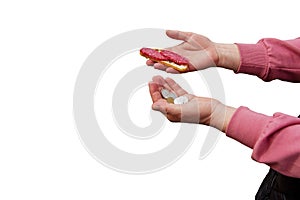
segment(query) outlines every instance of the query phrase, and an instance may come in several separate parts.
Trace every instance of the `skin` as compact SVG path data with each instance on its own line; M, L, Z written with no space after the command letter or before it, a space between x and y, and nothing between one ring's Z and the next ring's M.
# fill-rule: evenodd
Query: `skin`
M149 82L149 91L153 102L152 109L160 112L166 116L168 120L174 122L197 123L214 127L221 131L226 132L229 123L236 109L232 107L224 105L219 101L215 99L196 96L192 94L189 94L182 88L171 78L164 78L160 76L154 76L151 82ZM235 71L238 69L240 62L240 57L238 49L235 44L225 44L215 43L211 41L206 37L195 33L169 30L166 33L168 37L178 40L182 40L182 43L176 46L167 48L167 49L175 52L189 59L189 68L186 72L201 70L211 67L221 67ZM186 95L190 101L188 103L181 105L171 104L161 97L160 91L163 87L173 92L178 96ZM171 73L181 73L174 69L152 61L148 59L147 65L152 66L156 69L162 70Z

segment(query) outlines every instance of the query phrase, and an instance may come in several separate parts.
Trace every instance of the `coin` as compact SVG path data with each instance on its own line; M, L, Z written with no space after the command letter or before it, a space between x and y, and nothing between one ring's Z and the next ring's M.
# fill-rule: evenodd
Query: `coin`
M177 96L174 92L170 92L170 91L164 88L165 89L161 89L161 91L160 91L163 98L167 100L168 103L172 103L172 104L174 103L174 99L178 97Z
M184 104L188 102L188 98L185 96L180 96L174 99L174 104Z
M169 97L173 98L173 99L177 98L177 95L175 93L171 92L170 92L168 96Z
M166 99L168 98L170 93L169 90L166 89L162 89L161 92L162 97Z
M168 103L172 103L173 104L174 103L174 99L171 97L169 97L166 99Z

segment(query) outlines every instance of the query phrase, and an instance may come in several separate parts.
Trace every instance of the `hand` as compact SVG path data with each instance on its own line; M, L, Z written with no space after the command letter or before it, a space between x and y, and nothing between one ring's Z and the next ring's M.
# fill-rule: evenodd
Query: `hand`
M160 76L155 76L149 84L149 89L151 97L153 102L152 109L160 112L164 114L170 121L175 122L198 123L211 126L216 128L224 132L225 131L233 113L235 110L234 108L228 107L216 100L211 98L198 97L194 95L188 93L176 83L173 79L169 78L164 79ZM163 99L160 92L163 88L167 89L173 92L178 96L185 96L189 99L188 103L179 105L175 104L168 103L165 99Z
M185 57L189 60L189 68L186 72L205 69L209 67L218 66L223 67L228 69L237 70L240 61L240 57L238 49L235 44L223 44L215 43L211 41L206 37L201 35L189 32L185 32L169 30L166 32L167 36L173 39L180 40L184 41L182 43L176 46L167 48L165 49L172 51L181 55ZM160 70L163 70L169 73L178 73L180 72L170 67L165 66L160 63L156 63L150 60L147 60L146 64Z
M213 42L212 42L207 38L203 36L194 33L168 30L166 33L168 37L178 40L182 40L184 42L176 46L167 48L169 50L177 53L187 58L190 63L188 71L193 71L197 70L204 69L210 66L216 66L216 62L218 59L217 53ZM178 71L172 68L167 67L160 63L155 63L152 61L147 61L147 65L154 65L154 68L166 71L172 73L178 73Z

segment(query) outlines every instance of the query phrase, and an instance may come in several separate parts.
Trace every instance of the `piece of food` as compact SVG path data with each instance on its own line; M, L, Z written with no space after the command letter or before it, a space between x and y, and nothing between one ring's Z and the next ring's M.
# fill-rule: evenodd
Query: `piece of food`
M169 61L173 62L179 65L188 65L189 63L189 61L184 57L182 57L182 56L171 51L165 50L161 50L160 52L161 54L169 59Z
M157 62L167 60L167 58L161 54L159 50L150 48L143 48L141 49L140 50L140 55L141 55L152 60Z
M182 56L171 51L161 49L143 48L141 49L140 50L140 55L141 55L149 59L163 64L169 67L171 67L181 72L187 71L189 62L185 57L182 57Z

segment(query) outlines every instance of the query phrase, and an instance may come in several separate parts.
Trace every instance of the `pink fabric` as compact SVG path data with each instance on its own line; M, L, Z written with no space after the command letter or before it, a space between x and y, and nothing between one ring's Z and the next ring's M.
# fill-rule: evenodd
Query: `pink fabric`
M257 44L237 44L240 52L241 58L241 64L237 72L238 73L245 73L258 76L265 81L270 81L275 79L279 79L292 82L300 82L300 38L284 41L276 39L270 38L260 40Z
M226 135L253 149L252 158L257 161L268 165L275 170L285 175L300 178L300 119L280 113L276 113L272 116L268 116L254 112L245 107L240 107L235 112L230 122L226 131ZM293 40L283 41L275 39L265 39L261 40L256 44L237 44L239 48L241 57L241 65L236 73L245 73L258 76L265 81L270 81L275 79L279 79L292 82L300 82L300 38Z
M240 107L234 114L227 129L226 134L230 137L253 149L252 158L257 161L267 164L275 170L285 175L300 178L300 119L280 113L275 113L272 117L263 115L252 111L245 107Z

